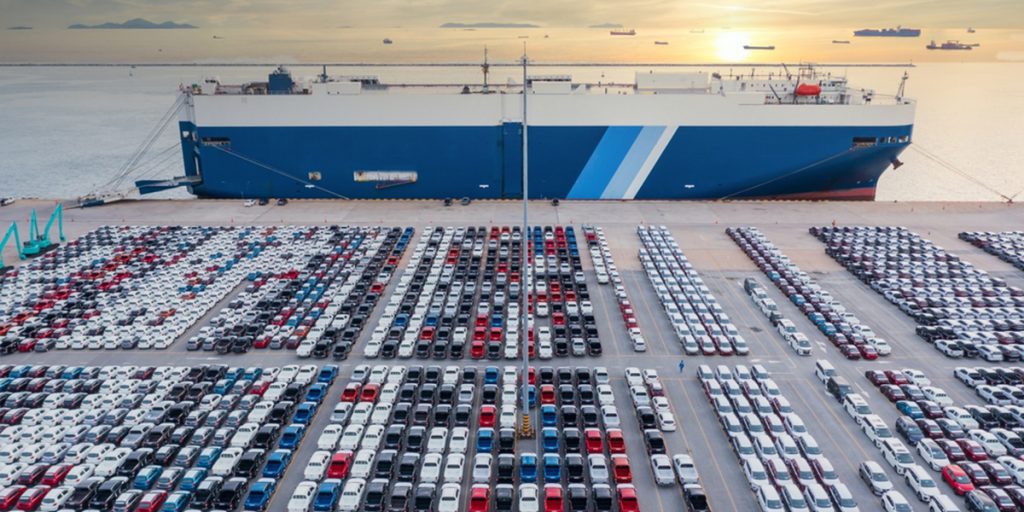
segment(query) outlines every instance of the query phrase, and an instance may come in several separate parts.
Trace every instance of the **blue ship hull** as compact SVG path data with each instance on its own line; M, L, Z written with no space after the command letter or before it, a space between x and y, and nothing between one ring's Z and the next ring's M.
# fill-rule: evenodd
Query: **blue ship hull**
M908 145L913 125L865 127L796 126L722 127L678 127L662 148L652 146L665 127L533 126L529 128L530 198L605 199L709 199L748 198L873 199L878 178ZM495 126L267 127L199 127L181 122L182 148L190 191L201 198L273 198L432 199L468 197L478 199L521 198L521 126L518 122ZM415 181L390 183L356 181L355 172L415 172ZM874 144L863 144L865 137L877 139Z

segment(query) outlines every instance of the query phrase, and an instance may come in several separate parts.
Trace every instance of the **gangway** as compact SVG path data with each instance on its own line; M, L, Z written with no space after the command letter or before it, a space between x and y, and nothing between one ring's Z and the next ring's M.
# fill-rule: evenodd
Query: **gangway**
M55 248L57 244L52 243L49 237L50 231L56 220L58 227L60 242L66 241L63 231L63 204L58 204L54 211L50 216L44 230L40 233L38 226L36 210L32 209L29 227L29 238L24 244L23 254L27 256L35 256Z
M5 235L0 243L0 276L14 267L4 265L2 258L3 251L11 238L13 237L15 243L14 247L20 259L24 260L26 257L21 248L21 243L16 222L12 222Z

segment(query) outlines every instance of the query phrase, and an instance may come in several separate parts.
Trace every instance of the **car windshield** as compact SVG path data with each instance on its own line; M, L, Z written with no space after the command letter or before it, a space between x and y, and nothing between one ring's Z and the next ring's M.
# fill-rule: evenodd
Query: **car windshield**
M888 477L883 473L881 472L877 472L879 473L873 473L872 476L872 480L878 482L883 482L888 481Z
M909 464L914 462L909 452L900 452L896 454L897 461L903 464Z

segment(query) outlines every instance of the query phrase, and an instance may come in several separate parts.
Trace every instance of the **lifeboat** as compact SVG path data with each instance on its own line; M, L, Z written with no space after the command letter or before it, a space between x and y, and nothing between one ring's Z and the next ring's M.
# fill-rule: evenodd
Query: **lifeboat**
M821 94L821 87L818 85L806 83L802 83L797 86L795 93L798 96L817 96Z

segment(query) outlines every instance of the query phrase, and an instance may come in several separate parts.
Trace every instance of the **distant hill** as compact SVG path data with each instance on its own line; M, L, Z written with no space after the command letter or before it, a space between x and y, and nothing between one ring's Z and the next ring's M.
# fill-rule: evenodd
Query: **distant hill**
M603 29L607 28L608 29L623 28L623 25L619 23L613 23L609 22L605 23L590 25L589 28Z
M12 26L7 28L9 29L7 30L31 30L34 28L30 26Z
M539 28L539 25L528 23L513 23L491 22L460 23L458 22L448 22L440 25L440 28Z
M160 23L156 23L140 18L135 18L122 23L110 22L95 25L75 24L69 26L68 29L194 29L199 27L188 24L181 24L170 21Z

